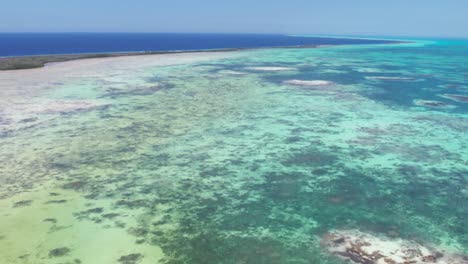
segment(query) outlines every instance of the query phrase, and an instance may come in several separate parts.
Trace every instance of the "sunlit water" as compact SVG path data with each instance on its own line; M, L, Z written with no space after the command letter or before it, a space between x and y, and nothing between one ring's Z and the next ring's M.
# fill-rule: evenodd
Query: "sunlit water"
M103 107L63 113L41 113L26 117L19 129L3 133L0 138L0 263L167 263L214 263L341 263L339 259L329 256L320 245L321 236L332 229L354 229L436 245L463 254L468 254L468 98L468 57L468 42L440 41L414 44L332 47L316 49L280 49L245 51L239 57L195 64L135 70L122 75L110 73L106 77L77 79L58 84L31 101L72 100L99 102ZM321 80L331 82L326 85L309 85L288 80Z

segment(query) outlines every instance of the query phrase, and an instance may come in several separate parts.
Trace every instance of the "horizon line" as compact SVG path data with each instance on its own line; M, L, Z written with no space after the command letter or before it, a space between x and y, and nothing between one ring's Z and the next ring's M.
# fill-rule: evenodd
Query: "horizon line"
M385 38L389 37L391 38L395 37L399 38L403 37L408 38L425 38L448 39L455 39L468 40L468 36L451 36L429 35L389 35L385 34L381 35L377 34L347 34L325 33L271 33L263 32L259 33L249 32L184 32L144 31L0 31L0 34L189 34L212 35L216 34L225 35L281 35L286 36L309 37L320 37L324 38L331 37L352 38L357 37L374 37Z

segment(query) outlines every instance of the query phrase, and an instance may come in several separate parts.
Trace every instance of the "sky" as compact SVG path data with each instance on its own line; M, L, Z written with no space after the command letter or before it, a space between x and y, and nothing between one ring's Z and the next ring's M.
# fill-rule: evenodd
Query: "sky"
M141 0L7 0L0 0L0 32L157 32L242 33L322 34L349 35L436 36L443 37L468 37L468 0L295 0Z

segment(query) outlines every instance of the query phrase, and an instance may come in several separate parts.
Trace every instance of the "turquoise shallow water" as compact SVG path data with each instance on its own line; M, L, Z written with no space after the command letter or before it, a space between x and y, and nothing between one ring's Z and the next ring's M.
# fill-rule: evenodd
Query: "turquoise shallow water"
M468 41L427 41L396 45L328 47L317 49L278 49L245 51L233 58L183 65L138 69L124 74L66 80L32 99L36 101L62 101L99 102L102 106L75 111L37 113L23 119L18 129L3 133L0 138L0 259L7 263L343 263L322 249L320 238L332 229L355 229L394 238L410 239L462 254L468 254L468 98ZM313 80L328 81L322 84L303 82Z

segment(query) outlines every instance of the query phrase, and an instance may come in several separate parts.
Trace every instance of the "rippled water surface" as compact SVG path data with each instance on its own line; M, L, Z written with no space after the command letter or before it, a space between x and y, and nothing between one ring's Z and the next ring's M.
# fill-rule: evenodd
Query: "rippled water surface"
M232 58L182 65L137 69L116 75L110 70L106 76L69 79L30 99L38 104L48 102L48 108L30 112L18 119L0 115L0 125L4 127L0 136L0 263L166 263L216 264L221 263L339 263L343 262L328 254L319 243L323 234L335 229L356 229L388 236L414 240L463 254L468 253L468 44L460 40L394 45L326 47L317 49L280 49L245 51Z

